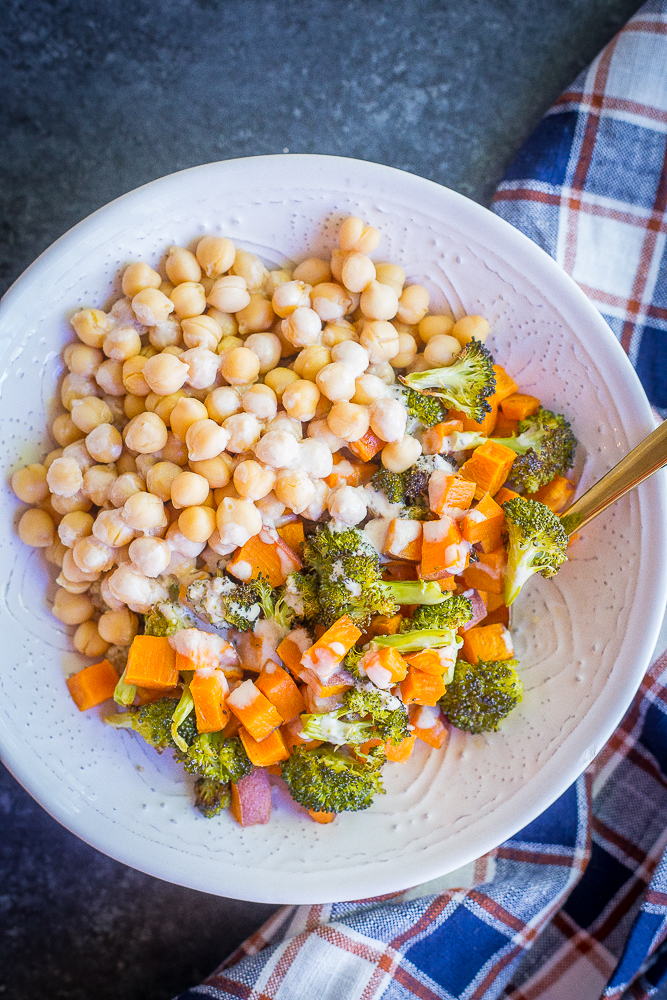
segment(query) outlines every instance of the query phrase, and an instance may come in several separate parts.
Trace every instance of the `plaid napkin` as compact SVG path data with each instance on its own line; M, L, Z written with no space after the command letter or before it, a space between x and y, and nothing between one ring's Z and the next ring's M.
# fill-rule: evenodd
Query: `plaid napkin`
M514 838L471 865L437 881L385 897L324 905L283 907L205 982L183 994L179 1000L377 1000L454 1000L600 1000L636 1000L654 996L667 973L667 653L654 662L621 726L584 775L552 806ZM665 251L667 180L667 0L650 0L550 110L511 166L496 195L494 210L535 240L569 272L599 308L631 358L653 405L667 415L667 258Z

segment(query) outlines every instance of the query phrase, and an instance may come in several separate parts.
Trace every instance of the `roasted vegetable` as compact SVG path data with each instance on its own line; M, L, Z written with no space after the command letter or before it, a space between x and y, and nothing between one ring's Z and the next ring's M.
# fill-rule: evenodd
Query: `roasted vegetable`
M528 579L538 572L546 578L554 576L560 569L566 559L568 536L559 518L547 507L538 501L523 497L516 497L502 504L508 527L508 560L505 572L504 599L507 606L511 605Z
M297 745L288 759L281 764L281 772L294 799L304 807L315 811L336 813L362 810L371 806L374 795L385 793L378 769L384 758L374 754L366 763L355 760L329 747L320 747L309 751Z
M491 408L487 400L495 391L496 383L492 356L482 343L474 339L465 345L452 364L448 366L414 373L398 377L407 387L443 400L447 405L463 412L471 419L481 423L485 413L490 412Z
M444 714L455 727L473 733L497 730L499 724L522 699L524 687L516 669L518 661L510 660L489 662L479 661L475 666L460 659L456 664L453 681L449 684L439 703Z

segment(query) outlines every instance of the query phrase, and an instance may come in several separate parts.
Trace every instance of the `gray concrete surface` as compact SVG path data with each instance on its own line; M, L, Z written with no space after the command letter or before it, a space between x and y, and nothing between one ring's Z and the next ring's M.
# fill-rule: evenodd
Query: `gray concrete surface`
M39 253L74 223L120 194L165 173L212 160L285 151L337 154L382 162L426 176L487 205L503 171L548 106L640 5L633 0L323 0L4 0L0 30L0 292L4 290ZM165 1000L201 979L271 912L271 907L217 898L163 883L109 860L59 827L0 766L0 997L18 1000Z

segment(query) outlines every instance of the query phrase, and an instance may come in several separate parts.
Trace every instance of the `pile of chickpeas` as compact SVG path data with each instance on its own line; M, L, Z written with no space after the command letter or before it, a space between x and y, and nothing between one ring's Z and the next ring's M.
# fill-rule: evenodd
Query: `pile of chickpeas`
M77 338L62 351L67 372L61 384L62 413L52 423L56 447L42 461L14 472L11 486L19 499L32 506L21 515L17 532L27 545L44 548L47 559L60 569L52 612L62 622L75 628L75 649L89 656L102 656L111 645L127 646L138 631L138 616L169 596L164 579L195 572L199 555L211 566L264 529L270 532L295 515L355 526L367 516L367 494L361 487L327 485L335 454L371 431L382 443L381 462L396 473L411 467L422 452L418 432L406 433L407 413L396 385L396 373L447 366L472 337L484 342L490 327L481 316L429 315L429 291L419 284L405 285L405 272L394 263L375 263L369 255L379 246L379 232L352 216L340 224L339 245L329 260L309 257L293 269L268 270L257 256L236 247L230 239L206 235L191 250L170 246L159 272L143 261L130 264L122 274L122 296L107 313L91 307L75 313L70 321Z

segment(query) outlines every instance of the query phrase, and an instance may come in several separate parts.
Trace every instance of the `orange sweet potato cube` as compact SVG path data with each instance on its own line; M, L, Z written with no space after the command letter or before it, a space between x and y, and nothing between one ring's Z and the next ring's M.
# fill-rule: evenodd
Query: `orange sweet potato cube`
M283 721L282 717L274 706L256 686L252 680L246 680L229 694L227 698L227 705L252 737L259 742L263 740L279 726Z
M353 442L349 442L347 446L351 452L364 462L370 461L383 448L385 443L372 432L370 429L359 439Z
M136 635L130 648L125 675L126 683L156 690L166 690L175 686L179 679L179 674L176 653L170 645L167 637Z
M489 440L474 450L472 455L464 464L459 471L463 477L472 481L476 484L475 493L475 499L481 499L485 493L489 493L493 496L501 487L507 479L516 456L512 450L501 444L494 441Z
M520 495L520 494L505 487L502 487L494 496L494 500L501 508L504 503Z
M456 658L456 653L449 650L425 649L415 653L406 656L406 662L412 667L425 673L441 677L454 665Z
M498 412L498 405L493 395L487 398L490 409L479 422L474 420L461 411L452 409L448 411L448 419L457 419L461 420L464 432L472 431L486 436L490 436L494 430Z
M261 537L266 533L263 531L248 540L244 545L237 549L227 568L231 574L243 581L254 579L262 575L273 588L284 584L289 575L302 567L302 563L299 557L282 539L266 541Z
M511 636L506 627L499 623L476 627L466 631L463 636L463 645L461 649L461 655L463 659L472 664L476 664L478 660L487 661L500 661L513 658L514 652Z
M479 502L475 508L464 517L461 523L461 527L464 539L472 544L480 544L484 552L488 553L502 546L502 529L504 522L504 512L495 500L487 493Z
M420 577L425 580L437 580L461 571L458 567L462 558L463 551L461 547L462 535L456 522L448 516L443 516L440 520L436 521L423 522L423 532L422 553Z
M83 711L100 704L113 696L119 677L112 665L106 659L98 663L88 666L67 678L66 683L71 696L80 711Z
M442 749L447 743L449 736L449 731L445 725L439 707L427 707L413 706L410 710L410 721L415 736L435 749Z
M306 711L306 706L300 691L292 678L283 668L272 662L267 662L260 673L255 682L256 686L275 707L286 723Z
M198 732L218 732L224 729L231 715L225 706L225 696L227 687L223 671L216 669L209 673L196 672L190 683L190 691L193 698Z
M329 824L336 818L336 814L332 812L317 811L310 809L308 811L312 819L319 824Z
M239 735L250 761L257 767L268 767L287 759L290 755L280 730L276 729L262 740L258 742L245 728L241 727Z
M430 706L435 706L446 690L446 685L441 677L425 673L409 666L407 677L401 683L400 687L402 701L407 705L414 704Z
M537 413L540 406L540 402L538 398L530 395L519 393L514 393L502 401L500 405L502 411L507 418L521 421Z
M493 364L493 368L496 380L496 386L493 397L498 404L502 403L505 399L517 392L518 388L516 383L506 372L501 366Z
M276 529L283 541L295 552L299 554L302 550L305 542L305 535L302 521L298 520L282 525Z
M422 521L404 518L395 518L390 522L385 539L383 553L387 555L418 562L421 558L422 540Z
M564 477L557 476L548 483L542 486L534 493L530 494L530 498L540 501L556 513L563 511L568 505L576 489L576 484Z
M321 636L301 657L301 663L303 667L313 669L316 673L323 674L335 665L341 662L343 658L361 636L362 632L348 615L344 615L329 628Z
M489 553L478 553L478 561L470 564L461 574L465 582L466 587L486 591L491 594L502 595L504 584L504 572L507 561L507 556L505 548L501 547Z
M428 486L429 506L434 513L441 515L450 509L465 510L469 508L474 496L475 484L469 480L457 475L452 475L443 470L436 470L431 473Z
M515 436L518 432L518 421L515 419L510 419L500 409L494 430L494 438L501 438Z
M444 441L453 433L463 431L463 421L459 419L445 421L437 424L425 430L422 435L422 442L423 454L430 455L440 454L445 446Z
M380 679L388 673L388 680L393 684L405 679L408 668L407 663L398 651L394 647L386 646L365 654L363 664L369 678L377 680L379 672L384 672Z
M399 763L406 763L412 753L415 744L416 736L412 734L405 738L399 744L394 744L390 741L385 742L384 746L384 750L387 760Z

